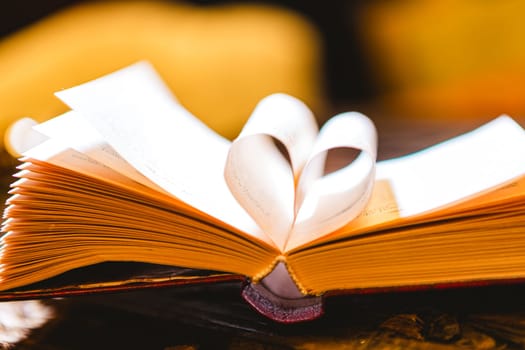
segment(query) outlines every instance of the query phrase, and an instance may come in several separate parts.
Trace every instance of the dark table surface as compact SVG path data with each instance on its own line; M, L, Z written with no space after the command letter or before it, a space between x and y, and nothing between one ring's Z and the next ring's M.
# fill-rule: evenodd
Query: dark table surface
M292 325L277 324L257 314L240 297L239 283L225 283L212 286L193 286L171 289L90 296L38 302L39 309L32 305L13 304L13 313L17 313L19 321L8 317L9 309L0 309L0 347L9 345L17 349L166 349L394 349L519 349L525 347L525 286L498 286L452 290L337 297L327 300L325 314L320 320ZM379 134L380 160L409 153L469 130L491 119L469 120L375 119ZM2 184L6 191L15 162L3 157ZM52 312L50 319L37 327L30 323L43 310ZM9 340L8 334L19 332L26 327L25 338L19 341Z

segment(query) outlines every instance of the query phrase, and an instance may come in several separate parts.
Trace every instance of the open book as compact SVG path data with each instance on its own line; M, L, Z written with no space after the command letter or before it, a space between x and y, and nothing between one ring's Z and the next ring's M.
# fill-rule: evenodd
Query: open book
M332 293L515 281L525 279L525 131L509 117L502 116L476 130L408 156L376 163L376 132L372 121L355 111L334 116L319 131L312 113L301 101L284 94L273 94L260 101L238 138L231 142L216 134L183 108L148 63L140 62L101 78L57 93L58 98L71 107L71 111L34 127L41 141L25 153L5 211L0 256L0 299L79 294L97 291L215 281L242 278L247 282L242 295L260 312L279 321L288 322L314 318L322 314L321 298ZM135 275L128 273L82 279L74 271L96 271L95 267L108 262L128 262L163 267L155 273ZM337 153L337 167L331 168L326 159Z

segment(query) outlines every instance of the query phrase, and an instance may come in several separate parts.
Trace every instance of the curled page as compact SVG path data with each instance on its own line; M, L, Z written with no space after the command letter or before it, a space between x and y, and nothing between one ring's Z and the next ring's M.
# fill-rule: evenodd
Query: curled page
M4 144L8 152L15 157L19 157L26 151L45 141L47 137L34 129L34 126L38 124L36 121L28 117L23 117L12 123L6 131L4 137Z
M318 130L316 122L310 110L300 101L290 96L282 94L275 94L267 97L259 103L239 136L231 145L225 167L225 179L233 195L259 226L271 237L278 247L283 248L294 221L295 182L308 158L315 141ZM285 149L284 153L275 143L279 142Z
M298 185L297 191L298 211L292 234L294 237L301 236L301 241L305 238L312 240L334 231L343 226L360 214L367 204L371 194L375 178L375 169L377 150L377 134L373 123L365 116L356 112L348 112L333 117L322 128L309 161L306 165ZM358 156L347 165L327 175L319 176L319 164L323 164L327 154L330 150L342 148L353 149L359 152ZM293 248L294 240L290 240L287 250Z
M223 170L230 142L214 132L183 108L171 94L151 65L146 62L139 62L109 75L57 93L58 97L86 120L116 152L138 171L167 192L197 209L208 214L261 240L270 243L268 239L235 200L229 191L223 176Z
M238 138L232 143L225 168L226 181L235 198L254 220L273 240L283 252L289 248L287 244L291 237L300 237L300 241L314 239L331 232L345 225L362 211L370 198L374 182L377 147L377 137L374 125L366 116L355 112L341 114L332 118L318 133L314 116L301 102L287 95L278 94L267 97L259 104ZM340 169L327 175L324 174L326 156L330 150L343 148L356 150L361 153L356 159ZM284 151L279 148L279 141Z

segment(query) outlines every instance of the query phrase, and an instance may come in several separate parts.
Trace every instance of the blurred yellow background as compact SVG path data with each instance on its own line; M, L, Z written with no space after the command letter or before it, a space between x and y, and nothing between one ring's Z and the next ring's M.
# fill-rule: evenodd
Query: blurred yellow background
M447 119L489 117L505 113L515 116L525 116L525 22L523 17L525 13L525 2L517 0L487 1L465 1L435 0L399 1L372 1L362 7L358 25L378 90L377 96L387 107L406 115Z
M131 1L121 2L105 1L78 4L53 13L5 38L0 44L0 116L3 126L18 118L26 116L42 121L67 110L65 106L53 96L54 92L91 80L141 60L147 60L151 62L183 105L217 131L229 138L234 138L258 101L273 92L285 92L307 101L314 110L319 109L323 100L320 73L320 41L313 26L294 12L268 5L236 4L201 7L185 3L154 1Z

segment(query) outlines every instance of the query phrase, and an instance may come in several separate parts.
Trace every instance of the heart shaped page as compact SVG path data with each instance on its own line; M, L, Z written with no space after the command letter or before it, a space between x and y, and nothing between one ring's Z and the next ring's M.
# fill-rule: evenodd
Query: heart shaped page
M334 231L349 222L362 211L370 196L374 181L377 140L376 131L372 122L362 114L354 112L340 114L330 119L319 132L313 113L300 101L286 94L273 94L261 100L238 137L231 145L225 167L225 179L234 197L253 219L283 252L294 247L287 244L292 234L306 237L310 240ZM337 149L352 149L358 152L358 156L336 171L326 174L325 165L328 153Z

